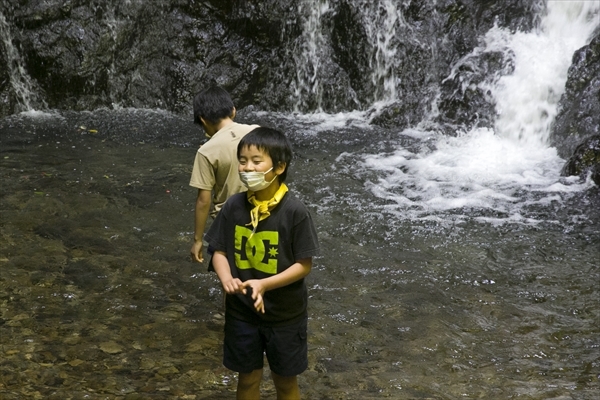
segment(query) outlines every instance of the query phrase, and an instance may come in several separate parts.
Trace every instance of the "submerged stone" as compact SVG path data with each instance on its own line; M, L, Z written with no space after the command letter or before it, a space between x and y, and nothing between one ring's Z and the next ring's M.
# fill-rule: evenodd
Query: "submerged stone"
M108 341L110 342L105 342L100 344L99 347L103 352L111 354L115 354L119 353L123 351L123 347L117 343L113 341Z

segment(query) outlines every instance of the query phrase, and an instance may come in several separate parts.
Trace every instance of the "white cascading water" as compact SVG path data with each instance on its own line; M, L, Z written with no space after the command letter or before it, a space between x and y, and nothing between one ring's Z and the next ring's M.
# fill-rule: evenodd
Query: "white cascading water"
M14 47L9 26L4 15L0 12L0 38L7 62L9 79L18 103L17 111L22 112L32 111L35 106L42 106L47 109L47 105L42 101L37 99L35 95L37 92L34 88L34 83L23 66L23 62L18 50ZM40 101L43 104L35 104Z
M324 57L323 51L328 47L324 45L326 39L321 28L321 19L324 14L329 11L329 4L328 0L305 0L299 4L299 14L303 16L303 33L300 48L295 50L296 57L296 79L294 83L294 89L296 101L294 108L296 112L304 108L307 97L315 100L317 112L322 112L322 99L323 91L321 78L320 74L322 61Z
M15 95L18 104L15 111L33 116L43 117L47 115L48 106L44 99L40 89L35 81L26 71L22 57L18 49L14 46L9 24L7 22L4 15L0 12L0 41L6 57L9 75L10 83ZM120 27L120 22L114 17L114 6L103 5L95 7L101 10L104 16L102 21L108 28L111 54L112 56L111 63L107 70L107 74L109 78L109 84L113 86L113 81L115 76L114 53L116 49L117 38ZM121 107L118 101L113 98L115 90L111 88L107 91L113 100L112 105L114 109L120 109ZM95 83L95 79L91 79L86 83L92 87ZM83 37L83 29L79 28L81 34ZM74 34L80 33L73 29ZM95 60L87 60L91 63Z
M480 220L494 223L515 222L533 223L538 222L523 214L527 207L561 201L568 193L583 190L594 183L578 183L577 178L560 178L560 170L564 162L546 143L551 124L557 112L557 104L564 90L568 70L574 51L585 45L599 22L600 2L580 1L549 1L539 30L527 33L521 32L512 33L500 28L492 28L485 37L485 46L474 51L474 55L484 52L501 50L514 62L514 72L486 84L495 100L498 116L494 130L478 129L453 137L438 136L434 133L417 129L407 130L405 134L434 141L434 150L416 153L400 148L392 154L377 154L363 155L366 169L377 171L381 178L367 183L367 187L377 196L387 200L387 210L401 218L443 220L449 218L455 222L467 217L462 211L475 210L483 211Z
M361 8L363 9L364 25L371 42L373 53L370 60L371 76L371 80L374 86L375 90L373 101L377 103L387 104L397 99L396 90L398 82L394 72L395 68L400 61L396 51L397 31L397 27L404 27L406 24L401 11L392 0L383 0L379 1L363 1Z
M558 112L557 106L564 89L573 52L586 44L587 40L598 24L600 1L549 1L547 13L543 19L539 31L533 34L518 32L513 35L507 35L499 29L492 29L485 38L489 47L505 46L513 52L515 70L513 74L501 77L493 91L498 117L495 127L496 135L541 145L547 143L551 124Z
M369 57L369 73L374 89L371 100L373 109L379 109L397 99L396 89L399 83L394 71L400 61L396 49L398 38L397 30L407 26L401 11L392 0L362 0L357 3L357 8L362 16L365 30L371 46L371 53ZM293 82L296 101L294 109L296 112L307 109L307 99L312 99L315 104L312 108L317 115L322 112L323 80L323 66L330 59L328 39L322 28L322 20L324 15L332 10L328 0L303 0L298 7L298 12L303 18L303 32L298 48L294 49L296 72L295 82Z

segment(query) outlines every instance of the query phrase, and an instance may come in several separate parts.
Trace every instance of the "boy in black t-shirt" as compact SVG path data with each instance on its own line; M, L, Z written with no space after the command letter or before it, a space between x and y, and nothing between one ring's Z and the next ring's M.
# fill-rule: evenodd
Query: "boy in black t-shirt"
M290 193L284 182L292 157L291 145L283 133L273 129L261 127L253 130L241 139L237 151L240 178L248 188L248 192L236 194L229 198L208 231L205 238L215 251L212 263L226 293L226 312L224 350L224 366L239 373L237 399L259 399L263 365L263 353L267 356L278 399L300 399L297 376L308 367L307 348L307 290L304 278L310 273L313 258L319 252L318 240L310 214L304 205Z

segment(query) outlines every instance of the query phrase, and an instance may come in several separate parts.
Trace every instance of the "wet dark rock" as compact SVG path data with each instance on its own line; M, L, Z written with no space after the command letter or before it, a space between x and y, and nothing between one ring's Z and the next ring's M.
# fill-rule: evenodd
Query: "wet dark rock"
M339 64L344 66L352 87L357 91L362 92L368 90L372 90L372 83L367 79L368 77L364 72L368 70L369 66L369 61L368 57L369 51L367 34L361 22L361 13L348 2L340 2L339 8L332 19L332 31L331 38L334 51L334 56Z
M569 70L565 91L559 103L559 112L551 129L550 143L557 148L558 154L564 158L569 158L563 170L564 175L580 175L590 170L596 171L594 180L598 183L597 174L600 169L600 162L598 146L598 137L600 137L600 31L598 31L589 45L583 47L574 54L572 64Z
M121 107L156 108L184 114L191 112L191 99L197 91L211 83L220 84L231 92L239 108L250 105L273 111L289 111L299 106L302 111L313 111L319 107L328 112L364 109L380 98L380 86L374 83L368 71L375 56L363 23L364 3L347 0L331 1L327 12L321 18L323 42L318 50L324 56L319 66L321 98L317 99L308 92L300 102L296 97L297 58L302 49L302 24L310 9L302 9L302 2L275 0L256 2L243 2L236 0L210 0L190 2L93 2L48 0L42 3L7 0L5 4L5 15L10 37L39 97L32 99L34 107L79 110ZM436 94L435 88L449 73L449 67L477 45L477 39L495 24L512 29L528 30L535 25L535 0L511 0L503 3L447 0L442 2L405 2L401 11L406 22L396 33L398 63L393 71L397 79L396 95L401 104L392 106L373 122L385 126L404 126L420 120ZM0 56L0 116L20 111L6 66L16 61ZM447 98L449 111L440 118L445 121L460 116L459 123L472 124L473 107L479 107L483 101L463 100ZM455 88L449 87L442 96L451 97Z
M5 116L13 113L14 107L11 103L11 99L10 90L11 89L7 63L5 57L0 57L0 116Z
M442 81L441 87L442 95L439 102L440 114L436 120L445 128L445 133L454 134L458 131L467 131L476 127L493 127L496 113L495 108L491 94L482 90L479 84L484 82L488 77L501 70L505 74L512 72L512 64L499 52L494 53L484 53L471 59L458 67L454 73Z
M49 0L42 3L8 0L3 3L3 36L9 35L15 53L9 56L7 43L2 42L3 55L0 59L0 117L21 111L23 106L14 89L15 79L9 72L21 64L31 79L31 106L36 109L89 110L126 107L160 109L184 115L190 115L192 99L197 91L213 83L223 86L232 93L238 109L250 106L271 111L327 111L367 110L375 101L385 98L381 83L371 74L375 53L364 20L366 8L374 5L350 0L333 0L321 17L320 64L318 82L306 75L307 85L319 84L317 89L297 87L299 56L303 49L303 25L310 10L300 1L269 0L258 2L244 2L237 0L209 0L190 2L94 2ZM382 127L400 130L418 123L431 112L431 103L436 100L438 111L433 121L446 135L479 127L492 127L496 116L492 97L478 86L486 80L513 71L510 55L489 52L473 53L485 33L495 25L513 31L529 31L537 26L540 2L535 0L510 0L503 2L465 0L402 2L399 10L404 21L398 24L394 38L395 62L389 66L396 79L395 102L375 114L371 122ZM567 159L583 140L598 133L600 109L600 40L597 33L594 40L574 55L567 85L551 135L551 144ZM130 136L142 141L154 131L131 127ZM109 134L112 128L99 127L99 136ZM471 53L467 62L458 62ZM120 124L118 132L128 131Z
M461 2L445 1L443 5L445 20L443 25L438 28L444 33L440 38L438 49L446 67L440 74L441 90L438 105L440 112L436 119L446 134L454 134L458 131L467 131L475 127L492 127L495 120L495 105L490 95L478 87L485 79L498 73L507 74L512 72L511 60L500 53L484 53L470 57L468 62L459 63L460 59L469 54L481 44L477 41L494 25L514 31L529 31L536 26L536 6L534 2L511 1L503 3L489 1L477 2ZM456 71L449 71L452 65L457 65Z
M567 161L561 173L566 176L579 176L584 180L589 174L592 180L598 185L600 185L600 135L595 135L584 140L575 150L572 156Z

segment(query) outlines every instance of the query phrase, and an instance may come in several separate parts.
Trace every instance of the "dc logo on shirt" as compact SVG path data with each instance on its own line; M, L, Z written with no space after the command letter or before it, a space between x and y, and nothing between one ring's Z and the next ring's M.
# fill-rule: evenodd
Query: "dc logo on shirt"
M242 226L236 226L235 233L235 257L237 268L242 269L248 269L253 268L268 274L277 274L278 235L278 231L265 231L257 232L252 235L252 230Z

